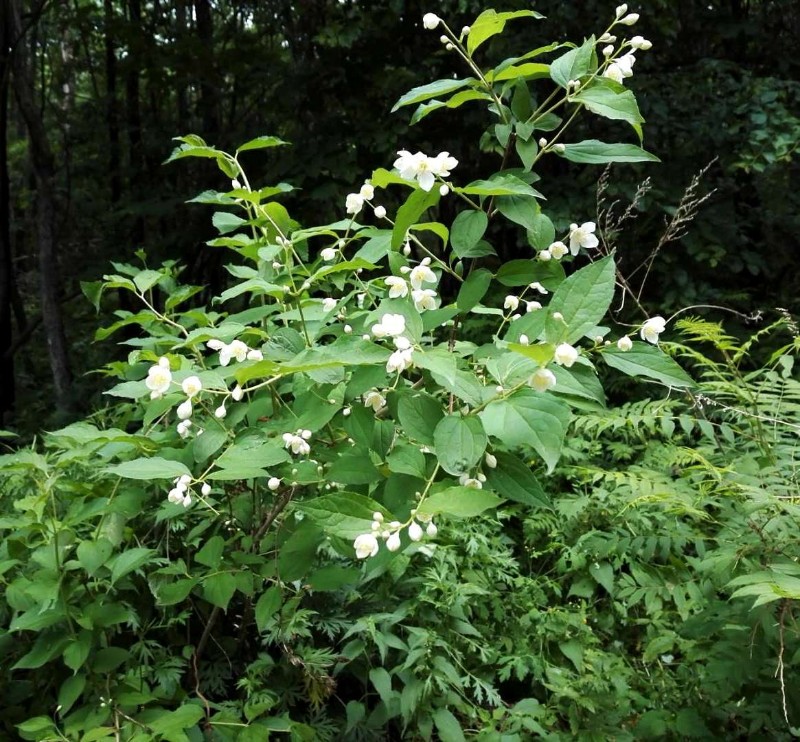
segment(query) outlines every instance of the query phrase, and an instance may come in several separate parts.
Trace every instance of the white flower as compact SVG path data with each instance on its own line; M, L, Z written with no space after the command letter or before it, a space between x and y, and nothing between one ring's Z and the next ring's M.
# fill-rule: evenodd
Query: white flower
M225 345L221 340L217 339L212 339L207 342L207 347L212 350L217 351L221 350Z
M423 25L426 30L432 30L436 29L440 22L440 18L436 14L432 13L426 13L423 17Z
M554 361L558 364L570 368L576 361L579 354L577 349L569 344L563 343L556 347L554 355Z
M413 352L410 348L405 350L397 350L391 354L387 362L386 367L387 373L400 373L413 365L413 359L412 354Z
M511 310L512 312L517 310L520 301L519 298L513 295L507 295L504 300L504 309Z
M389 551L394 552L400 549L401 543L399 531L394 531L388 538L386 542L386 546Z
M546 262L549 261L553 257L549 249L546 249L539 252L538 255L539 260Z
M393 341L396 349L399 350L407 350L411 348L411 343L409 339L401 336L402 337L395 337Z
M459 483L463 486L470 488L477 489L482 489L482 485L481 481L476 478L472 478L467 474L465 473L459 476Z
M640 335L642 339L653 344L657 344L659 341L659 335L665 330L666 322L662 316L656 316L649 319L641 326Z
M432 521L430 521L426 529L426 534L432 538L436 536L438 532L438 529Z
M599 244L598 238L593 234L597 228L594 222L585 222L580 227L576 224L571 224L569 237L570 245L570 251L573 255L577 255L581 247L588 248L596 248Z
M193 423L189 419L183 421L178 424L176 429L180 437L184 440L189 434L189 429Z
M384 281L389 288L388 294L390 298L402 298L408 295L409 290L407 282L402 278L395 276L390 276L384 279Z
M636 60L634 55L630 52L615 59L604 71L603 76L611 79L618 83L622 84L623 80L633 75L633 66Z
M556 379L554 374L549 370L545 368L539 368L530 378L528 382L536 391L544 392L552 388L556 385Z
M145 382L146 387L151 391L151 397L155 398L159 397L168 391L172 380L172 377L169 366L169 361L162 357L157 364L150 367L147 378Z
M309 430L298 430L296 434L288 433L284 433L282 437L286 448L291 450L294 455L308 455L310 452L310 446L307 441L311 434Z
M374 214L377 219L381 219L385 217L387 212L386 211L385 207L381 206L377 206L374 210Z
M365 559L368 557L374 556L378 553L379 545L377 538L371 533L366 533L358 536L353 543L354 548L358 559Z
M626 335L618 339L617 344L618 349L624 352L631 350L632 346L632 342L630 337Z
M332 311L337 305L337 300L330 297L325 297L322 302L323 308L326 313Z
M239 401L243 398L244 392L241 386L237 384L232 391L231 395L234 401Z
M365 182L362 186L359 192L361 198L368 201L374 199L374 188L369 182Z
M638 13L630 13L624 17L619 20L619 23L624 25L631 26L637 22L640 17Z
M201 492L203 496L208 496L211 492L212 488L210 484L208 482L204 482L201 488Z
M191 417L193 411L191 399L187 399L177 407L177 415L180 420L186 420Z
M222 419L226 417L227 411L223 402L215 411L214 414L217 419Z
M437 293L432 289L418 289L411 292L415 307L419 311L431 310L436 308L436 301Z
M570 251L562 241L556 241L549 246L548 250L554 259L559 260Z
M386 404L386 398L377 391L373 390L366 393L363 398L364 406L367 407L371 407L375 413L379 412Z
M539 282L532 282L529 286L530 289L538 291L540 294L545 295L549 293L547 289Z
M542 304L537 301L526 301L526 312L528 313L542 309Z
M441 169L441 164L430 158L421 152L413 154L405 150L401 150L396 154L400 155L393 165L399 172L401 177L406 180L417 180L421 188L426 191L430 191L435 183L435 174L434 169Z
M252 349L247 352L246 356L247 360L254 361L261 361L264 359L262 351L258 349Z
M448 195L450 191L450 187L446 184L442 184L441 186L440 184L439 190L440 196L444 197Z
M423 283L437 283L436 274L430 268L430 258L426 258L418 265L411 269L411 274L408 278L411 283L411 289L421 289Z
M177 504L182 504L184 500L184 492L176 488L174 488L169 491L167 498L170 503Z
M267 486L271 491L275 491L279 488L281 484L281 480L276 477L271 477L268 481Z
M630 40L630 44L633 49L642 50L646 51L652 49L652 44L650 41L639 35L637 35Z
M182 387L183 392L190 398L192 398L202 390L202 381L196 376L190 376L183 380Z
M394 337L401 335L405 330L405 317L400 314L391 314L387 313L382 316L380 323L372 327L372 333L377 337L383 337L387 336Z
M337 250L333 247L324 248L320 253L320 256L323 261L330 262L336 259L337 255Z
M431 161L431 168L434 174L440 177L444 178L450 175L450 171L454 169L458 164L458 160L445 151L440 153L434 158Z
M349 214L356 215L361 211L364 201L363 197L359 194L355 193L347 194L345 205L346 211Z
M222 366L227 366L233 357L238 363L246 360L249 349L246 344L239 340L235 340L228 344L222 344L219 348L219 361Z

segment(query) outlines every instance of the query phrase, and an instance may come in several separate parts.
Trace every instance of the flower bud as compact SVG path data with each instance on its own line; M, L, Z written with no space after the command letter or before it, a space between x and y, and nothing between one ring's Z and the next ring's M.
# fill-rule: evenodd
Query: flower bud
M404 256L408 257L411 253L411 248L410 244L407 242L403 245L402 251L404 255Z
M201 492L204 496L208 496L211 492L211 486L208 482L204 482L201 488Z
M423 25L426 30L432 30L436 29L440 22L440 18L436 14L432 13L426 13L423 17Z
M614 46L609 44L602 49L602 52L603 56L608 57L613 54L614 50Z
M449 194L450 190L449 186L445 184L441 184L439 188L439 192L442 197L446 196Z
M428 525L426 529L426 535L432 538L436 536L438 532L438 529L432 521Z
M393 532L388 538L386 542L386 546L389 551L394 552L400 549L401 543L399 532Z
M490 453L486 453L485 458L485 462L488 467L492 469L496 468L497 464L497 460L495 456Z
M553 146L554 153L555 152L558 154L563 154L565 151L565 145L562 143L558 143Z
M618 339L617 344L618 349L624 352L631 350L632 346L632 342L630 336L624 336Z
M628 8L628 4L622 4L617 6L615 11L615 15L616 19L619 19L627 13Z
M440 41L441 43L446 45L450 43L449 40L449 39L446 35L442 35L441 37L440 35Z
M412 521L408 529L408 534L411 541L417 542L421 540L423 536L423 531L420 525L416 521Z
M240 401L243 397L244 392L241 386L237 384L234 388L231 393L232 398L236 401Z
M217 419L222 419L226 417L227 411L224 404L222 404L215 410L214 414Z
M281 484L281 480L276 477L272 477L268 480L267 485L270 491L275 491L279 488Z
M177 407L177 415L180 420L186 420L191 417L193 411L191 399L187 399Z
M545 137L541 137L538 141L538 144L540 148L544 148L548 145L548 141Z
M386 211L385 207L381 206L377 206L374 210L374 214L376 218L381 219L385 217L386 215Z
M639 17L639 13L631 13L619 20L619 23L629 26L633 25L638 21Z
M461 32L461 36L468 36L471 30L471 26L466 25L462 28Z

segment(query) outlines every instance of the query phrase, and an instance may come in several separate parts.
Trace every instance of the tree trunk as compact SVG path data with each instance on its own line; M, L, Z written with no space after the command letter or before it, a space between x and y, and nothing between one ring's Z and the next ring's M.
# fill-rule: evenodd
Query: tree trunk
M140 97L140 72L142 20L141 0L128 0L128 19L131 27L128 34L129 44L125 79L127 112L127 127L129 151L130 179L130 197L136 207L143 196L142 184L145 177L142 144L141 108ZM145 241L145 231L144 220L140 209L136 209L131 234L131 239L134 248L139 249Z
M40 110L35 101L35 86L27 47L23 38L21 0L5 0L6 16L5 20L12 39L11 69L15 97L28 133L30 155L36 183L36 224L42 317L54 386L56 407L60 410L69 410L72 401L70 393L72 378L59 299L59 277L55 228L55 216L56 210L53 185L54 159Z
M13 357L10 351L13 342L12 323L12 272L10 218L10 191L8 167L8 151L7 146L10 58L11 41L8 23L4 22L0 25L0 425L6 414L13 409L15 398L15 379Z

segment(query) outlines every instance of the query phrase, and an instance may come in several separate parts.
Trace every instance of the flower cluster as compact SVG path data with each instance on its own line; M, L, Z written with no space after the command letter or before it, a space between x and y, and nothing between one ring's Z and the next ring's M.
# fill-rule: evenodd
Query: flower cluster
M617 38L607 33L599 38L598 43L606 44L602 50L603 56L610 60L603 73L603 77L610 79L622 85L624 80L633 75L633 67L636 61L634 52L639 50L646 51L652 48L652 42L639 35L635 36L626 43L629 48L624 54L614 57L615 50L613 44ZM626 3L617 7L615 17L615 24L631 26L639 20L639 13L627 13L628 7Z
M312 431L305 429L299 429L294 433L284 433L282 437L285 448L290 449L292 453L296 455L305 456L310 453L310 446L308 442L312 435Z
M398 551L401 546L401 533L403 529L407 528L409 539L414 542L418 542L426 535L432 538L438 533L438 529L430 518L412 511L412 517L406 525L395 520L385 525L383 513L377 512L373 513L373 519L370 532L361 534L355 538L353 545L358 559L364 559L377 555L380 545L380 540L384 541L387 549L392 552ZM426 525L424 531L422 525Z
M406 150L397 151L398 156L393 166L398 170L401 178L410 181L416 180L422 190L429 191L433 188L437 177L441 179L448 177L451 171L458 165L458 161L447 152L442 152L434 157L430 157L419 151L413 154Z
M431 259L427 256L414 268L404 266L400 269L401 273L408 274L411 287L411 295L416 309L420 312L436 308L436 302L437 294L435 290L430 288L423 288L424 283L436 285L439 279L430 267ZM391 283L386 279L387 285L390 285L390 298L393 287L396 293L404 290L397 288L397 282ZM407 285L403 296L407 295L408 291Z
M207 342L207 346L211 349L219 352L219 361L221 366L227 366L233 358L238 362L242 362L246 360L257 361L263 360L263 355L261 351L256 349L251 349L243 342L237 339L228 344L216 339L212 339Z

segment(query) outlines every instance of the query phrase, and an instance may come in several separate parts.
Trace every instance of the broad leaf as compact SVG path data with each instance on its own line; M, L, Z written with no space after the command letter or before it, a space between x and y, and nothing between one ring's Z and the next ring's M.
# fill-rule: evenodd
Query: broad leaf
M503 501L494 494L486 490L460 486L453 486L428 496L417 509L420 514L434 516L440 514L445 514L461 518L472 517L478 515L488 509L496 507Z
M679 365L662 351L649 344L636 341L630 351L624 352L615 347L611 346L604 349L602 355L608 365L630 376L651 378L669 386L678 387L690 387L694 385L693 381Z
M659 158L635 145L623 143L607 143L596 140L585 140L580 142L565 144L563 153L556 152L566 159L576 163L593 164L602 164L614 162L660 162Z
M485 451L487 443L487 437L480 419L476 417L463 417L459 415L448 415L439 422L434 432L434 443L439 462L443 469L449 473L459 475L468 472L479 460Z

